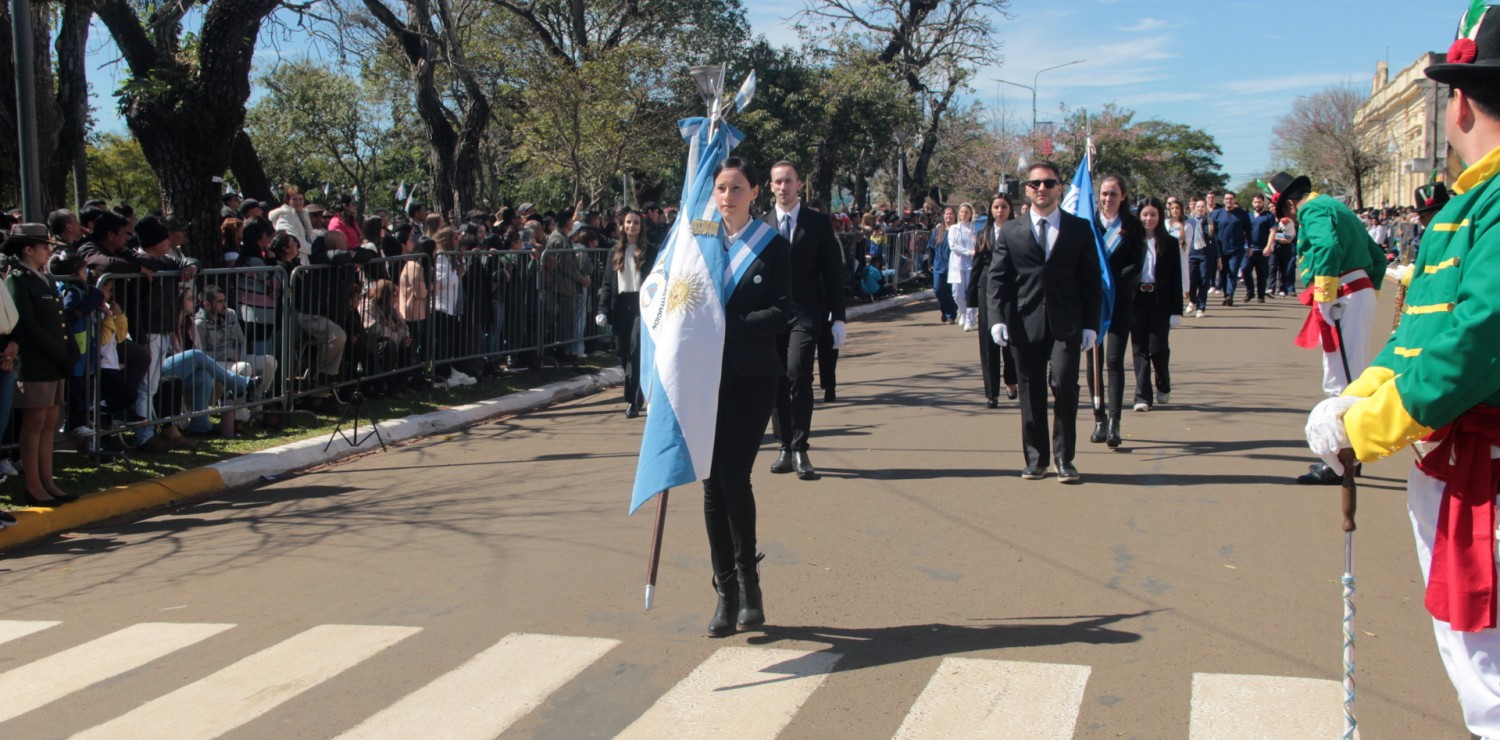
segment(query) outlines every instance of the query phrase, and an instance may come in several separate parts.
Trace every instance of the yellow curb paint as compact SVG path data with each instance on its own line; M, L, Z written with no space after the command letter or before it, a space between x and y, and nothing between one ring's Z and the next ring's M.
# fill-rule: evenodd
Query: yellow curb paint
M8 550L56 533L75 529L120 516L159 507L221 490L224 486L223 478L216 468L204 467L181 472L161 479L140 482L86 495L75 502L54 508L26 508L13 510L19 523L0 531L0 551Z

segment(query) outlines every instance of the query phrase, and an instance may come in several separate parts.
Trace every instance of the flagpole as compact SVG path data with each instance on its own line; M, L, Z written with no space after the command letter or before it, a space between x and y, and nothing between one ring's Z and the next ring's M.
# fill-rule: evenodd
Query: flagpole
M652 608L654 600L654 590L656 584L665 523L669 490L663 490L658 495L658 507L656 515L647 572L645 591L645 608L648 612Z
M1096 420L1103 409L1105 391L1104 386L1104 370L1103 365L1105 358L1103 348L1107 332L1101 332L1096 338L1094 345L1090 350L1091 354L1094 378L1092 399ZM1083 119L1086 135L1085 154L1091 184L1095 169L1095 159L1092 152L1091 125L1087 112L1083 111ZM1109 271L1109 264L1100 264L1101 270ZM1094 224L1090 224L1091 228L1097 228ZM1097 222L1097 211L1094 218ZM1112 306L1108 309L1112 312Z

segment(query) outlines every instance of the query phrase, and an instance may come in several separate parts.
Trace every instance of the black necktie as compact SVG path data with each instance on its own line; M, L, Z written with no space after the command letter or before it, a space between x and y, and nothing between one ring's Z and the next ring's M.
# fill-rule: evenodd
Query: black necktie
M1039 242L1044 250L1044 254L1049 254L1048 237L1048 226L1049 222L1044 218L1038 221L1039 237Z

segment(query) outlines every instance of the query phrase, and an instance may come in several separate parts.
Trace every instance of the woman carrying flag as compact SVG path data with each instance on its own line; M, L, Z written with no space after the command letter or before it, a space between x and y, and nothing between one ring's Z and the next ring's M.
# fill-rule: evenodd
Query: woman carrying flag
M772 228L751 216L750 207L759 194L758 173L751 163L731 156L715 169L712 196L723 219L720 236L736 273L724 311L725 327L715 437L710 474L704 481L704 510L718 602L707 632L717 638L735 633L737 624L751 627L765 622L758 576L756 546L756 509L751 483L751 471L775 403L777 379L784 371L777 336L785 330L790 309L790 244ZM741 254L749 261L737 268L734 263ZM762 243L759 253L750 257L758 241Z

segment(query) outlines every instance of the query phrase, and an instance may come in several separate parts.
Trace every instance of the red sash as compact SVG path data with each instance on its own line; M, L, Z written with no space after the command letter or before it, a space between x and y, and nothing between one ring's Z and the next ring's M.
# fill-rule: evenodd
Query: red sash
M1307 348L1321 348L1327 353L1337 352L1339 348L1337 333L1332 325L1328 323L1314 304L1313 289L1311 285L1299 294L1299 301L1310 308L1309 315L1295 340L1296 346ZM1346 296L1363 289L1373 289L1373 282L1367 277L1361 277L1339 287L1338 296Z
M1423 472L1445 483L1432 549L1425 604L1432 617L1448 623L1455 631L1473 632L1496 627L1496 565L1495 534L1497 485L1500 481L1500 459L1492 459L1491 446L1500 446L1500 406L1476 406L1427 438L1439 444L1416 463Z

